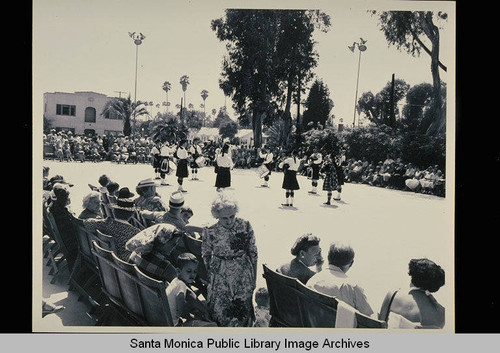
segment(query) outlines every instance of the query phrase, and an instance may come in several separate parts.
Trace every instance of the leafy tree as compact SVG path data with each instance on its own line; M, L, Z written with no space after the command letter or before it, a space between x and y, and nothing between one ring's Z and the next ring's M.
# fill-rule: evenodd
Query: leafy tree
M395 142L400 138L395 133L393 129L385 125L376 126L376 125L365 127L361 127L351 130L344 135L344 141L346 148L346 157L349 158L361 159L365 158L369 161L377 162L378 161L383 161L389 155L399 155L398 148L399 144Z
M231 121L225 121L220 125L219 130L219 134L220 134L222 138L229 138L230 140L234 138L238 131L238 125L235 121L229 120Z
M324 155L333 153L337 155L341 154L342 148L342 142L334 128L327 128L323 129L310 129L304 133L302 147L306 150L312 151L316 148Z
M426 132L428 134L435 134L444 133L445 129L446 117L444 113L444 104L441 92L441 83L439 69L446 71L446 66L439 61L440 36L438 24L447 20L447 14L440 11L435 13L428 11L398 11L382 12L372 11L372 15L377 15L379 20L379 25L390 45L395 45L398 49L403 50L414 56L419 56L422 50L431 57L431 64L430 66L433 79L433 119Z
M402 110L402 114L403 118L402 121L406 128L406 130L413 131L417 131L424 134L427 128L422 128L421 124L424 118L424 112L429 106L432 99L432 85L428 83L422 83L414 86L409 89L406 96L406 104Z
M101 115L107 118L113 115L118 117L123 120L123 133L125 136L129 136L136 131L132 131L131 121L132 117L136 118L135 117L149 114L147 110L143 107L143 103L139 101L135 102L135 103L131 101L130 94L127 98L117 97L119 98L114 98L106 102ZM134 120L134 128L135 126L135 118Z
M397 79L394 82L394 96L391 105L391 99L392 83L388 82L386 86L381 91L375 95L371 92L366 92L362 94L358 101L358 109L367 116L369 120L377 125L395 126L391 123L390 118L395 112L398 102L404 98L410 86L403 80Z
M172 115L169 115L164 121L163 119L154 125L152 135L153 141L158 142L168 142L172 144L176 144L182 139L188 137L188 129L179 119Z
M220 109L212 125L217 128L228 122L231 122L232 120L227 113L223 108L220 108Z
M203 100L203 103L204 115L206 115L205 104L206 106L206 100L208 97L208 93L210 93L206 90L204 88L201 92L201 96Z
M228 53L224 59L221 77L219 85L226 95L232 97L235 110L242 116L251 117L255 146L260 148L262 137L262 126L264 122L270 127L272 120L278 117L278 107L286 96L285 121L291 123L290 110L292 93L297 86L298 97L305 87L303 83L312 77L310 71L316 64L316 55L313 51L312 31L317 24L320 12L300 10L246 10L230 9L225 11L225 18L213 20L211 26L218 39L225 42ZM329 24L329 17L323 14L324 24Z
M329 91L327 86L322 81L317 79L312 85L306 100L306 109L303 115L303 124L306 131L314 127L325 126L328 119L330 111L332 107L329 97Z

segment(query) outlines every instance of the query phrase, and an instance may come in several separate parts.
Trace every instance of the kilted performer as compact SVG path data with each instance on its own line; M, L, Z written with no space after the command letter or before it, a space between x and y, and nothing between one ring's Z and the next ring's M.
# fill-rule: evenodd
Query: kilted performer
M152 165L154 169L155 175L155 179L160 179L160 149L161 145L158 141L152 148L150 152L151 159Z
M312 170L312 190L308 192L312 194L317 194L317 188L319 177L320 170L323 160L321 153L319 153L317 148L314 148L314 150L310 157L310 166Z
M188 177L189 174L188 169L188 159L189 155L186 149L187 141L186 139L181 140L175 153L177 160L177 166L176 175L178 183L178 190L182 192L187 192L183 187L183 179Z
M195 138L193 142L193 143L189 149L189 152L191 160L190 165L192 174L191 175L191 180L198 180L197 174L198 170L199 167L197 163L197 159L202 155L202 150L200 146L199 145L199 138Z
M323 191L327 191L327 201L323 204L330 205L331 201L333 191L337 191L342 188L339 183L339 179L338 177L336 165L334 160L335 156L332 154L325 157L323 166L321 170L325 175L323 186ZM339 200L341 198L335 198L335 200Z
M170 173L170 167L169 163L170 159L169 157L171 153L171 149L167 142L166 142L161 146L160 153L160 171L161 185L169 185L166 181L165 179L166 175Z
M336 156L333 161L334 163L337 175L337 188L335 198L333 199L338 201L341 200L342 185L344 185L344 171L342 166L342 162L345 157L343 156Z
M297 156L298 152L294 150L289 157L285 158L280 164L279 167L284 170L284 177L282 185L282 188L286 190L285 197L286 195L285 203L282 203L283 206L293 206L294 196L294 190L299 190L300 188L296 176L300 161Z
M231 186L231 172L230 172L233 167L233 163L230 152L229 148L229 144L225 143L216 158L217 167L215 187L216 185L218 191Z
M273 161L274 157L272 152L265 147L261 150L259 150L259 157L264 160L263 161L263 165L269 170L269 172L264 178L264 184L260 185L263 187L269 187L268 183L269 181L269 176L271 175L271 171L273 167Z

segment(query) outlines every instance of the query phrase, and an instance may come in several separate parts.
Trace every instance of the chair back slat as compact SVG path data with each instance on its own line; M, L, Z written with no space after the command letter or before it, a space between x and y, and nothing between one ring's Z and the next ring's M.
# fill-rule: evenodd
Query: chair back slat
M356 316L356 328L371 328L386 329L387 327L387 323L386 321L373 318L361 313L357 310L355 314Z
M113 265L114 264L113 257L113 251L106 249L102 247L95 241L93 241L93 249L92 251L95 257L101 279L103 290L113 302L117 303L121 303L122 301L120 286L118 281L117 272Z
M99 246L105 249L109 250L113 252L116 252L116 246L114 238L110 235L106 234L99 230L97 228L94 233L91 233L92 240L96 242Z
M114 252L112 255L114 263L121 270L117 272L117 278L120 285L122 300L127 309L131 311L140 317L144 316L143 315L141 300L139 292L139 286L135 269L135 265L124 261L118 257Z
M91 234L87 230L84 225L83 220L73 216L72 221L75 227L76 231L79 249L81 255L84 261L90 264L95 264L95 258L91 252L92 247L91 240L92 242Z
M151 326L173 326L172 319L166 294L166 284L161 281L153 279L145 274L136 266L135 268L137 277L142 284L139 289L142 300L143 313L145 321Z
M337 310L337 298L326 295L306 286L299 281L298 288L299 292L303 294L299 297L300 305L302 309L304 327L335 327L335 322Z
M301 309L300 298L301 293L297 290L299 281L295 278L289 277L272 270L265 264L263 264L263 277L265 278L269 294L270 302L270 312L272 319L272 325L288 327L304 327Z

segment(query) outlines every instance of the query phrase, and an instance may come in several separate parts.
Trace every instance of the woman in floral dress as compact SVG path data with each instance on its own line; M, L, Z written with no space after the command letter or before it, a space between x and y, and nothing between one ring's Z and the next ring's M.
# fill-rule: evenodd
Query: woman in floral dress
M253 230L249 222L237 217L238 205L236 201L223 192L219 192L212 205L211 213L218 221L213 225L204 229L202 236L202 254L208 274L208 289L207 302L212 318L217 322L218 326L229 327L251 327L255 319L252 300L253 292L256 286L257 252Z

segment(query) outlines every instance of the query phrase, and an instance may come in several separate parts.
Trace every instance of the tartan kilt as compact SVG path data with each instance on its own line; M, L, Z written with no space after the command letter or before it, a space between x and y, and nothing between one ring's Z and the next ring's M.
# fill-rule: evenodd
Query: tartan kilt
M300 188L297 179L296 175L296 171L290 170L287 169L284 173L284 180L283 178L282 188L286 190L299 190Z
M217 173L215 185L217 187L229 187L231 183L231 179L230 168L222 167L218 167L217 169Z
M161 160L161 156L159 154L155 154L152 159L152 166L155 168L160 168Z
M177 165L176 176L181 178L188 177L188 160L186 159L179 159Z
M340 183L339 185L335 167L332 167L325 175L325 177L322 190L325 191L331 191L336 190L340 187Z

